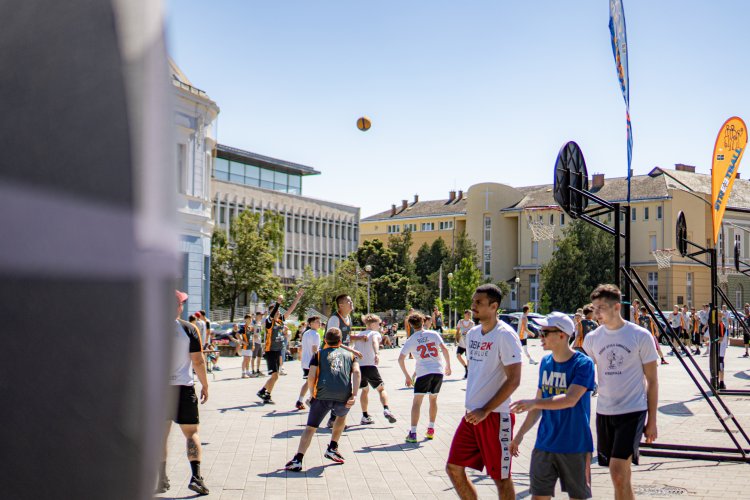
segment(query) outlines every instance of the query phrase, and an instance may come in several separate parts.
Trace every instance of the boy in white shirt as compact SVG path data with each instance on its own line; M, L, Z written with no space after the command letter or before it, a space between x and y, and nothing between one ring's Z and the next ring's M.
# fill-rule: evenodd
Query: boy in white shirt
M414 386L414 397L411 412L411 427L405 441L413 444L417 442L416 430L420 415L421 406L425 395L429 395L430 405L429 411L430 419L426 435L427 439L434 439L434 427L437 414L437 399L442 383L443 375L451 375L449 351L438 333L423 329L424 315L415 312L409 315L407 319L413 333L406 341L401 351L398 361L406 380L407 387ZM413 380L405 364L406 356L413 354L416 364L416 380ZM442 352L445 363L445 369L440 359L438 349Z
M355 349L362 353L362 357L359 361L361 375L360 390L361 388L360 401L363 414L360 424L365 425L374 423L372 417L368 414L369 392L370 387L378 391L381 403L384 409L384 416L391 423L395 423L397 419L390 410L388 404L388 396L385 390L384 383L378 369L380 343L381 335L379 331L381 321L380 317L374 314L367 314L362 319L366 327L365 331L350 334L350 338L354 343Z
M303 385L300 390L299 398L295 405L296 409L301 410L306 409L304 400L309 388L308 377L311 358L319 351L320 345L320 336L318 330L321 326L321 321L319 316L312 316L307 319L307 327L302 336L301 356L300 357L303 374Z

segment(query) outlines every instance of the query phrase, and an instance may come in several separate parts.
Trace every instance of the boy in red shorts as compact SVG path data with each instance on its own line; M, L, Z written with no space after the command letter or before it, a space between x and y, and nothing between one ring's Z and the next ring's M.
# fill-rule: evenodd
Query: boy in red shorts
M480 471L485 468L495 482L501 499L512 500L516 498L511 475L511 457L510 448L514 419L514 415L510 413L510 397L520 384L522 351L520 341L515 331L497 319L497 310L503 296L496 285L486 284L477 288L472 299L472 312L479 324L470 330L466 336L466 345L469 362L473 369L468 373L465 405L467 413L461 421L452 442L446 469L460 499L477 499L476 489L466 475L466 466Z

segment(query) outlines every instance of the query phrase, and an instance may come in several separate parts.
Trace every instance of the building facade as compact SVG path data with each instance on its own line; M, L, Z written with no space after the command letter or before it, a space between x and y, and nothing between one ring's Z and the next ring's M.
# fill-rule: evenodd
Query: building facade
M245 151L220 144L216 149L212 184L213 216L217 227L229 233L233 218L246 209L262 213L268 210L285 216L284 256L276 265L275 271L285 285L291 285L300 277L308 265L315 276L331 274L339 262L358 248L360 208L303 196L303 178L308 175L316 175L321 173L310 167Z
M502 308L516 310L528 302L538 307L544 285L540 271L542 266L552 258L556 243L571 220L554 201L551 184L517 188L495 183L482 183L470 187L462 198L464 202L459 215L468 237L475 242L480 254L480 265L483 277L494 282L507 281L511 286L511 294L503 300ZM699 307L710 299L710 269L685 258L673 255L670 268L659 269L653 251L676 248L675 229L677 214L684 211L688 225L688 238L698 244L711 246L710 175L695 173L695 167L678 164L674 170L655 168L648 175L632 176L630 213L631 227L631 264L662 308L671 308L675 303ZM737 178L730 199L719 241L720 269L720 282L728 297L737 308L750 300L750 278L734 271L733 249L735 240L740 240L743 259L750 259L750 182ZM392 229L408 222L417 224L414 241L429 242L439 237L437 233L420 233L421 221L402 216L406 210L392 210L363 219L361 240L386 237L381 228ZM626 202L627 178L605 179L604 174L594 174L590 181L590 191L609 202ZM553 237L539 240L534 237L532 226L546 230ZM611 214L598 217L601 222L611 226L613 222ZM419 247L416 243L412 249L413 255ZM444 237L450 247L451 240Z
M216 144L216 127L219 108L204 91L195 88L174 62L170 60L170 66L174 95L175 151L178 194L177 198L181 261L178 285L190 295L185 313L210 309L210 271L211 237L213 230L213 222L211 218L211 182L212 152Z

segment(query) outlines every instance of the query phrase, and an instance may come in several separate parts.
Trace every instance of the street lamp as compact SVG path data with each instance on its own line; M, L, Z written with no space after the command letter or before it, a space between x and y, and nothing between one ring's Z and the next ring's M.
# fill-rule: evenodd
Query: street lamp
M370 291L370 277L372 270L372 266L368 264L364 267L364 269L367 274L367 313L370 314L370 302L371 304L370 296L371 298Z
M449 284L449 301L451 305L451 314L449 314L449 318L453 317L453 327L455 327L455 309L452 302L452 285L453 273L449 272L447 276Z
M518 304L520 303L520 286L521 280L519 276L516 276L514 282L515 280L515 284L516 290L515 289L516 296L516 300L515 307L518 308Z

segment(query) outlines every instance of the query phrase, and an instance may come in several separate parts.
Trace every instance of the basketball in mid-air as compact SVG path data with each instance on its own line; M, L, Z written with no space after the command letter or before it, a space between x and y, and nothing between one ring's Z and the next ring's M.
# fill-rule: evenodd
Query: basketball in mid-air
M361 131L365 131L369 130L371 126L371 122L369 118L364 116L357 119L357 128Z

